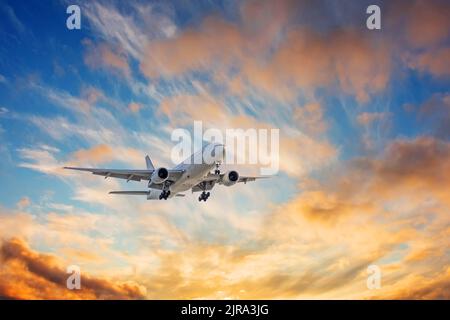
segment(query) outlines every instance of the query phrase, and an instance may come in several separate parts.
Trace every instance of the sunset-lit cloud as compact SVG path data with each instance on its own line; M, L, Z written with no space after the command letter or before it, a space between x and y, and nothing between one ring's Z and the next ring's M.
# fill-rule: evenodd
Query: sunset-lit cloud
M18 239L13 239L2 244L1 251L2 268L0 272L2 278L9 280L0 284L0 296L5 298L26 299L136 299L145 297L145 288L133 282L114 283L110 281L83 275L83 289L79 291L75 290L72 291L67 289L66 284L67 274L54 257L34 252L28 248L27 244Z

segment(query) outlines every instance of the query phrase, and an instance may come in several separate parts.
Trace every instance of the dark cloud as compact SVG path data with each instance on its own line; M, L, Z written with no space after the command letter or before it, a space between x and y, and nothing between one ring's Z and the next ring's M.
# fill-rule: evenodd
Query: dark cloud
M115 282L110 280L97 278L81 273L81 290L70 290L66 288L66 281L69 275L62 266L60 262L53 256L35 252L28 247L26 243L22 240L15 238L8 241L3 242L0 248L2 267L0 270L0 296L12 299L137 299L144 298L146 293L145 288L133 282Z

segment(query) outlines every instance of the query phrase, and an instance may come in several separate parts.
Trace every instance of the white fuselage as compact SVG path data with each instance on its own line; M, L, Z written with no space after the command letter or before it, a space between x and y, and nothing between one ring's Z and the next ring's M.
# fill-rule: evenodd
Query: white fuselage
M211 157L206 161L203 157L203 152L205 148L195 153L189 158L184 161L175 167L174 169L180 170L184 170L184 172L180 178L174 183L170 187L171 192L170 197L174 197L177 193L192 189L194 187L200 183L206 175L208 175L215 166L215 162L220 162L224 159L225 153L225 149L223 145L219 144L208 145L213 147L215 151ZM197 159L201 159L201 163L195 163Z

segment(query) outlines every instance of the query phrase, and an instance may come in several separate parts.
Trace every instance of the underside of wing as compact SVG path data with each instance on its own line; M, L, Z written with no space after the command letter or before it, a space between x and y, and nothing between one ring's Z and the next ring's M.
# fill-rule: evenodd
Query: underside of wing
M253 181L260 179L265 179L270 177L268 176L240 176L238 181L236 182L243 182L244 184L248 182Z
M112 177L113 178L117 178L124 179L128 181L132 180L133 181L150 180L152 174L153 174L154 170L139 170L117 169L104 169L88 168L68 167L64 167L64 169L83 171L90 172L95 175L103 176L106 178ZM168 170L169 175L168 180L172 181L176 181L180 177L184 170Z
M226 184L226 182L224 182L224 174L208 174L207 176L203 178L201 182L192 188L192 192L196 192L207 191L213 189L213 188L216 183L220 185L225 185L229 186L233 184ZM255 180L269 178L269 176L239 176L238 180L235 183L243 182L244 184L248 182L255 181Z
M112 191L108 193L111 194L127 195L147 195L150 193L147 191Z

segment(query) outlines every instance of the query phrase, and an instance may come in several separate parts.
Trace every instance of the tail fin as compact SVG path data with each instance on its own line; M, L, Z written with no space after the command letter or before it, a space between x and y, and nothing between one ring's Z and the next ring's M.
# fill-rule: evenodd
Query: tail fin
M148 170L154 170L154 166L149 156L147 154L145 158L146 164L146 166Z

